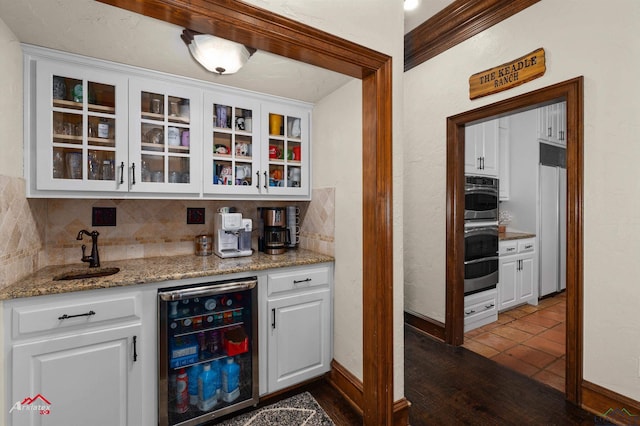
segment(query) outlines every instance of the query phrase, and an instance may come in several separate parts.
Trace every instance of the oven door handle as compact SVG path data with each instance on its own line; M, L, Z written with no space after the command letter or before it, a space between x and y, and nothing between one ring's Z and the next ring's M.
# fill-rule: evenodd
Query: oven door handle
M232 292L253 289L257 284L256 278L251 280L242 281L220 284L213 283L205 286L195 287L178 290L174 290L158 293L159 297L162 301L173 301L192 298L195 297L203 297L227 293Z
M496 226L480 227L465 227L464 231L465 237L467 237L476 234L484 234L493 236L493 235L497 236L499 233L498 229L498 225L494 225Z
M499 260L499 256L492 256L490 257L485 257L464 262L464 265L468 265L475 264L487 261Z

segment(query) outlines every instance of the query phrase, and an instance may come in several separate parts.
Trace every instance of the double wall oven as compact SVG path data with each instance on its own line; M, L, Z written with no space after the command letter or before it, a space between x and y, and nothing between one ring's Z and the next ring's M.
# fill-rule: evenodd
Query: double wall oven
M465 176L465 207L464 220L465 257L464 266L465 273L464 286L464 294L468 295L496 287L498 280L498 221L499 183L498 179L484 176Z

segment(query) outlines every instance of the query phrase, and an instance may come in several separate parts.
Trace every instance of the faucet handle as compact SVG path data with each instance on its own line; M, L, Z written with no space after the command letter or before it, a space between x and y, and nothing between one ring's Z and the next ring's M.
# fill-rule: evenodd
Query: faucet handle
M81 247L82 251L82 255L83 259L85 257L86 245L84 244L83 243Z

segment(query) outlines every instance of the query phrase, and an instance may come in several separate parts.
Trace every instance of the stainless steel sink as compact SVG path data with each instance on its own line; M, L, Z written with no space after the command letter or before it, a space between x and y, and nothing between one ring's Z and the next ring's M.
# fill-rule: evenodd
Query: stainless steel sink
M112 267L110 268L99 268L93 269L77 270L71 271L61 275L54 277L54 281L63 280L70 280L91 278L109 276L118 273L121 269L116 267Z

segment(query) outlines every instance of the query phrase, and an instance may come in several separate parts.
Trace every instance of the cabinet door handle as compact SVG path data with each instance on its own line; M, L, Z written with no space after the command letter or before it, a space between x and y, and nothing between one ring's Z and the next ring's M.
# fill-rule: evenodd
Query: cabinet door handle
M133 361L136 362L137 360L138 355L137 354L137 336L133 336Z
M268 187L267 171L265 171L264 174L264 188L267 189Z
M276 325L276 315L275 308L272 308L272 325L271 323L272 329L275 329Z
M307 278L303 280L293 280L293 284L295 284L293 285L307 282L311 282L312 280L311 278Z
M478 169L481 170L482 168L481 157L478 157Z
M121 162L121 167L120 165L121 173L120 185L124 184L124 162Z
M485 157L482 157L482 170L486 169L485 168Z
M559 140L564 140L564 133L565 133L564 131L560 131L559 134Z
M135 163L132 163L132 185L135 185L136 184L135 177Z
M92 310L90 310L90 311L86 313L73 315L69 315L65 314L59 317L58 316L58 320L63 320L78 317L87 316L91 316L97 314Z
M552 135L552 127L549 127L548 130L548 137L551 137Z
M259 171L256 171L256 188L259 189Z

